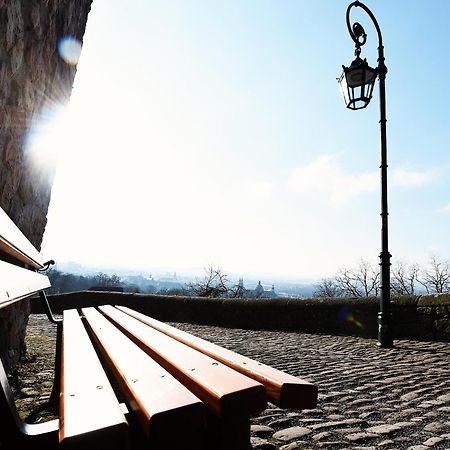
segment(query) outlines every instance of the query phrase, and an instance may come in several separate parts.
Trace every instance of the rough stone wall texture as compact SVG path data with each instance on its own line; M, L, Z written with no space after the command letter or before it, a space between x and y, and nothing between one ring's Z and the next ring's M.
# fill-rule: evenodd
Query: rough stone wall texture
M27 139L34 128L45 119L45 115L68 102L72 88L76 67L65 62L58 54L58 41L65 36L73 36L81 42L92 0L0 0L0 205L3 209L36 247L40 248L45 226L54 172L54 167L36 164L27 145ZM28 301L19 306L8 308L0 313L0 354L4 356L7 368L16 362L20 352L29 310Z
M352 299L348 298L326 299L220 299L198 298L107 292L85 292L56 295L49 297L52 308L60 314L63 309L112 304L128 306L163 321L183 322L195 324L212 325L235 328L298 331L309 333L318 333L372 337L377 337L378 328L377 317L379 300L375 298ZM450 294L437 294L394 298L392 304L392 328L396 338L450 341ZM32 302L33 312L42 313L39 302Z

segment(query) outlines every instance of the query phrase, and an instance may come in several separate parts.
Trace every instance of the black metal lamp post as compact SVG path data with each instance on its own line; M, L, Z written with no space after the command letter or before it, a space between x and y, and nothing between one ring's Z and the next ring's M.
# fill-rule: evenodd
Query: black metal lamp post
M382 221L381 232L381 251L380 256L381 278L381 296L378 317L378 346L383 347L393 347L393 339L391 325L390 298L390 260L391 256L388 249L388 213L387 190L387 149L386 126L385 80L387 72L385 62L381 31L378 22L369 8L359 1L355 1L347 7L346 18L348 31L355 44L355 52L356 58L349 67L343 67L343 73L338 80L341 87L345 103L348 108L354 110L365 108L369 103L372 96L374 86L377 76L379 80L380 112L381 154L381 217ZM378 65L376 69L370 67L365 59L360 58L361 47L366 43L367 36L363 27L357 21L350 27L350 11L354 7L360 7L368 14L376 29L378 36Z

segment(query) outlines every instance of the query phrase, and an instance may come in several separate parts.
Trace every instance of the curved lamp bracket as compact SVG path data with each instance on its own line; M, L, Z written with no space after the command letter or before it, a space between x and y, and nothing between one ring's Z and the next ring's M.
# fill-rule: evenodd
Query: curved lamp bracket
M347 20L347 25L349 32L350 35L352 39L355 43L356 50L359 55L360 51L360 48L366 43L367 39L367 35L363 27L360 23L356 22L353 24L351 28L350 29L350 24L349 20Z
M350 16L350 12L353 7L359 7L363 9L368 15L372 21L376 29L378 36L379 43L378 47L382 49L382 37L380 28L378 23L375 17L368 7L359 1L355 1L349 5L347 9L346 16L347 28L350 36L354 42L356 48L355 53L359 55L361 47L366 44L367 39L367 35L362 25L358 22L356 22L351 25Z

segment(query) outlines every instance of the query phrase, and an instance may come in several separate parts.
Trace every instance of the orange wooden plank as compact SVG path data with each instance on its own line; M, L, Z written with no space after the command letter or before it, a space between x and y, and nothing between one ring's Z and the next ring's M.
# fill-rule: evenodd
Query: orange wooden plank
M29 296L51 286L48 277L42 274L1 261L0 262L0 308L7 306L16 301Z
M126 307L117 306L117 308L148 325L189 346L258 381L265 386L269 400L283 408L304 409L311 409L315 407L317 403L318 390L316 386L306 381L246 357L170 326Z
M61 374L60 415L60 426L59 441L68 448L97 448L120 449L127 447L128 433L128 425L122 410L76 310L65 310L63 315L62 367Z
M205 425L205 408L201 401L143 351L93 307L81 309L103 355L114 372L126 396L131 409L135 412L142 427L148 437L157 439L167 436L168 432L174 434L181 434L202 429Z
M10 255L26 264L30 265L34 268L38 269L43 267L40 254L36 249L4 211L0 207L0 250Z
M145 351L175 377L185 385L207 405L210 410L220 417L227 418L238 416L245 416L262 411L267 405L264 387L259 383L235 371L204 354L148 326L142 322L111 306L101 306L100 310Z

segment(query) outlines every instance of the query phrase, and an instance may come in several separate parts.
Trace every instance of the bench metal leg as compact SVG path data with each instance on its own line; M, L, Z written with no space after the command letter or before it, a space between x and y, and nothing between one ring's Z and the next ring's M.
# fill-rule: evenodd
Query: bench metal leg
M49 402L53 407L59 408L59 402L61 387L61 368L62 350L61 346L62 340L62 322L57 323L57 335L55 352L54 373L54 377L52 390L50 395Z
M238 417L231 419L221 419L209 412L207 413L207 427L204 442L204 450L251 450L252 448L250 441L250 417Z
M48 319L51 322L57 325L57 335L55 355L54 378L52 390L50 396L49 403L53 406L57 408L59 404L61 365L61 353L62 331L62 319L55 318L45 293L44 291L39 292L39 296L41 300Z

